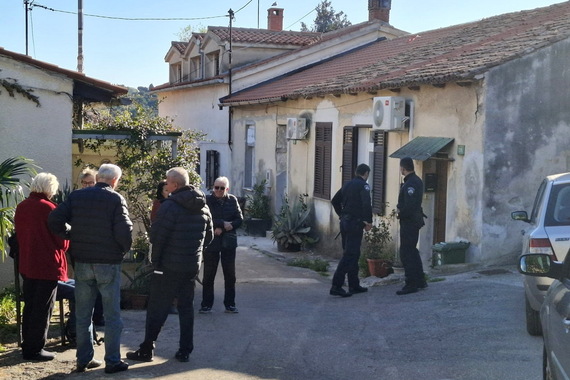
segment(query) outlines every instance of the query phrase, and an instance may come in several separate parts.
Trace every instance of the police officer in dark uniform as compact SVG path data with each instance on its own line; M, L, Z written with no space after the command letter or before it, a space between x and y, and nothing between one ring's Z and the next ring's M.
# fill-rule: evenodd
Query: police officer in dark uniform
M333 276L330 294L343 297L347 297L353 294L367 292L367 288L360 286L358 275L359 268L358 264L363 233L363 229L369 231L372 226L372 211L370 193L370 188L366 181L370 172L370 167L365 164L359 164L356 170L356 176L350 181L344 184L342 188L335 194L331 202L335 211L340 217L340 230L342 238L343 255ZM345 291L342 287L346 276L348 277L349 292Z
M413 160L409 157L401 158L400 165L400 172L404 177L404 181L401 186L398 198L397 211L400 224L400 258L404 267L405 273L405 285L401 290L397 291L398 296L417 292L419 289L423 289L427 287L421 259L417 246L420 228L425 224L423 220L424 216L421 205L424 189L423 181L415 174Z

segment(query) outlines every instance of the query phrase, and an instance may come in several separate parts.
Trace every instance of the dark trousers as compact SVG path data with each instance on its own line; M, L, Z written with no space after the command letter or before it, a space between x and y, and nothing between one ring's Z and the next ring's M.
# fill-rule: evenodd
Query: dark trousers
M22 352L24 356L34 355L38 353L44 348L46 341L51 317L56 298L57 288L57 280L46 280L30 279L24 277L23 284L23 294L24 306L22 318Z
M423 284L425 280L424 275L422 262L417 247L419 236L419 229L414 222L400 221L400 258L404 267L406 285L417 287Z
M342 239L343 255L334 274L331 285L340 287L344 285L345 275L348 279L349 288L355 288L360 285L358 275L359 268L358 265L363 234L363 227L360 221L342 217L340 223L340 228Z
M227 250L223 249L219 252L204 252L204 259L203 292L203 296L201 304L202 307L212 307L214 300L214 282L219 262L221 262L224 278L225 287L224 300L224 307L235 306L235 286L236 280L235 267L236 249L231 249Z
M144 342L140 346L141 350L148 352L154 348L154 344L168 316L174 298L178 297L178 311L180 335L179 344L179 349L184 352L191 353L193 349L193 341L194 311L193 306L195 282L196 274L175 272L165 270L163 274L152 274L149 299L147 310Z

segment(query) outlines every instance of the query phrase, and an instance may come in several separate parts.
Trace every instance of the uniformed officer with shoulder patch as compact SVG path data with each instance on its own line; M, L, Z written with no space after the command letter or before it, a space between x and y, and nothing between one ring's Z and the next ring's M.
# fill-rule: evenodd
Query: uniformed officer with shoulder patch
M400 171L404 178L400 190L398 198L397 211L400 224L400 258L404 267L405 273L405 285L401 290L397 291L398 296L417 292L420 289L425 289L427 285L421 259L417 245L419 237L419 230L425 224L423 220L424 214L421 206L423 197L424 187L422 180L415 173L413 160L409 157L401 158L400 165Z
M352 180L345 183L340 190L336 193L331 201L335 211L340 217L340 230L342 238L343 255L333 276L330 294L343 297L347 297L353 294L366 292L367 288L360 286L358 275L359 268L358 264L363 233L363 229L369 231L372 226L372 210L370 192L370 187L367 182L370 171L370 167L365 164L359 164L356 170L355 176ZM349 292L345 291L342 287L346 277L348 278Z

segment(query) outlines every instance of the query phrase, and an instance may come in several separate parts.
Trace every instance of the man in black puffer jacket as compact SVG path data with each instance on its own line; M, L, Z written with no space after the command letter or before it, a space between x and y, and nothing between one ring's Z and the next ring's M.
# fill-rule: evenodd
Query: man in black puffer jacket
M74 262L76 312L77 372L83 372L88 368L95 368L103 363L93 358L94 353L92 335L92 315L98 292L101 294L105 321L105 373L113 373L128 370L128 364L120 360L120 338L123 326L120 314L121 263L124 255L130 249L132 241L132 223L129 218L125 200L120 194L114 191L123 172L118 166L111 164L102 164L96 176L97 185L74 191L48 216L48 225L53 232L70 240L69 252ZM66 223L72 228L68 232Z
M155 270L152 276L150 294L147 310L144 340L137 351L127 353L127 359L142 361L152 361L154 344L167 317L174 298L178 298L178 305L180 332L179 348L174 357L180 361L187 362L193 349L193 334L194 314L193 305L195 282L199 269L203 250L213 240L213 229L212 218L203 193L189 185L189 176L185 169L177 167L167 171L165 188L170 192L170 197L163 201L151 229L152 263Z

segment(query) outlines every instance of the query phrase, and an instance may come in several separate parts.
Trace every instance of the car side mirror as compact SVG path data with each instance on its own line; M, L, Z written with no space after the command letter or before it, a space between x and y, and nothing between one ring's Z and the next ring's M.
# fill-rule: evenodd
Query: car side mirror
M514 220L522 221L527 223L531 221L528 219L528 215L526 211L516 211L511 213L511 218Z
M551 255L545 254L528 254L520 257L519 262L519 272L526 275L537 277L547 277L555 279L559 279L563 272L563 264L553 260Z

